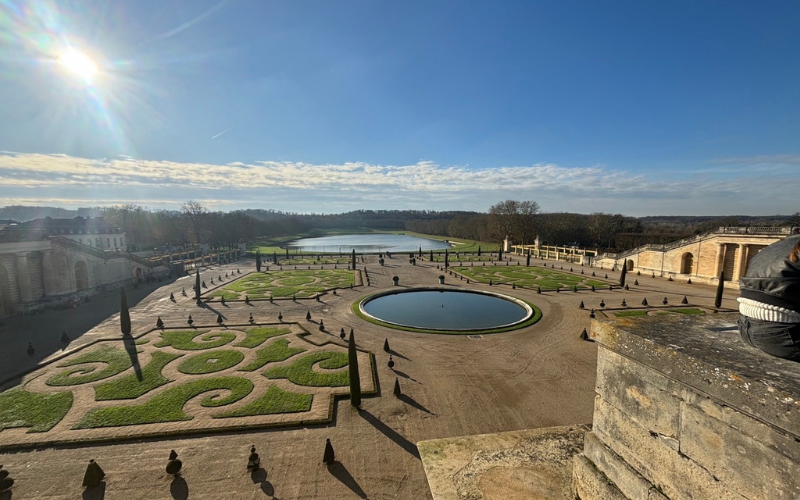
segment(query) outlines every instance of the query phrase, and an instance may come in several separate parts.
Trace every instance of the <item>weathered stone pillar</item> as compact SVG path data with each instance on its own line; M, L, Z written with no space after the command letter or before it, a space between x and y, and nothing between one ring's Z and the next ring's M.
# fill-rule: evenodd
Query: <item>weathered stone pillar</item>
M27 257L27 252L15 253L16 261L17 278L20 297L20 302L29 302L33 300L31 286Z
M739 244L739 258L737 264L736 270L734 274L734 281L738 281L740 277L744 275L746 271L747 256L749 249L749 245L745 244Z

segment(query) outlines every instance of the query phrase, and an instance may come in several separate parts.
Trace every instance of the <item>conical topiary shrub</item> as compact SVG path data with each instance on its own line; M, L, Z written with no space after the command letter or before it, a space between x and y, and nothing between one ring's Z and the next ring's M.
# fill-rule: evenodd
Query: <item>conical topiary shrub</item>
M402 395L398 378L396 376L393 392L394 397L398 397Z
M585 309L585 306L583 301L581 301L579 305L579 309Z
M334 463L335 459L335 453L329 438L326 438L326 441L323 458L323 461L326 465L330 465Z
M724 288L724 271L720 273L719 280L716 292L714 304L715 308L721 308L722 299Z
M131 322L130 315L127 303L125 289L121 287L121 303L120 322L120 326L122 334L126 336L130 335L131 331Z
M620 286L624 286L627 272L627 266L625 262L624 261L620 277Z
M164 327L164 323L162 319L161 319L159 315L157 318L156 327L158 328L162 328Z
M196 303L197 305L201 305L201 298L200 300L201 292L201 283L199 270L196 270L196 276L195 293Z
M385 340L383 346L383 350L388 353L390 352L390 346L389 348L388 338L385 338Z
M354 338L354 334L351 329L348 345L348 365L350 384L350 397L351 405L356 408L359 408L361 403L361 391L360 380L356 347L356 343Z
M105 476L105 474L101 467L92 459L90 460L85 473L82 484L85 487L90 488L98 486Z
M643 307L644 306L648 306L649 305L647 300L645 297L642 302Z
M580 339L583 340L589 340L588 334L586 328L584 328L581 333L580 335Z

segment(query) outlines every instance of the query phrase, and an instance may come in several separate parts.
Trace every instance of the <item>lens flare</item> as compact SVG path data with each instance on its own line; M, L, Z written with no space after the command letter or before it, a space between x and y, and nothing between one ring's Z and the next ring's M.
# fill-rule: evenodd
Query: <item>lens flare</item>
M98 73L99 69L97 65L89 56L82 52L70 48L62 52L57 58L57 62L68 72L74 75L82 78L86 80L90 80Z

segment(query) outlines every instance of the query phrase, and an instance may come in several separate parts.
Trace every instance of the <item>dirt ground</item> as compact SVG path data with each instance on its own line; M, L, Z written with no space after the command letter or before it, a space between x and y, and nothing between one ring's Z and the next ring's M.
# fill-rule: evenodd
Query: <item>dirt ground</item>
M0 453L0 461L16 482L10 491L0 495L1 499L261 499L428 499L432 498L415 443L423 440L592 422L597 345L579 339L582 328L589 328L589 308L598 308L602 298L608 307L618 307L624 297L631 307L645 299L658 306L665 295L676 306L685 294L693 305L712 306L715 288L632 275L641 284L628 290L547 293L462 282L447 276L447 286L490 290L516 296L536 304L543 311L542 321L524 329L472 339L467 337L404 332L373 325L354 316L349 306L361 297L392 287L391 276L399 276L401 286L436 286L439 273L435 264L423 262L413 266L397 255L381 267L374 256L366 258L372 285L326 295L321 303L311 300L216 304L211 307L196 306L191 296L192 276L128 291L134 334L150 331L159 315L167 325L184 325L189 313L198 324L213 324L219 311L229 322L246 323L250 312L257 318L283 316L285 321L303 323L309 309L314 319L323 318L328 331L354 328L359 346L376 353L380 396L364 398L361 412L352 408L347 400L337 401L334 420L330 425L247 432L233 432L178 439L155 439L99 445L76 445ZM14 377L62 351L61 331L69 331L72 349L94 339L119 336L118 316L119 296L111 294L74 309L9 319L0 330L0 380L7 380L2 389L14 386ZM108 474L103 486L83 491L81 483L88 460L94 458ZM163 471L171 448L176 450L185 467L176 480ZM250 445L256 445L264 469L251 476L245 468ZM254 268L254 261L241 261L202 272L211 275ZM321 464L326 437L331 439L338 462L329 468ZM395 369L390 369L382 345L386 337L395 353ZM727 291L723 306L735 308L737 292ZM399 399L391 395L396 376L405 395ZM29 341L37 350L32 357L24 354ZM613 281L619 273L605 271ZM176 302L169 301L169 292L175 293ZM184 286L190 297L180 296ZM582 299L588 309L577 308Z

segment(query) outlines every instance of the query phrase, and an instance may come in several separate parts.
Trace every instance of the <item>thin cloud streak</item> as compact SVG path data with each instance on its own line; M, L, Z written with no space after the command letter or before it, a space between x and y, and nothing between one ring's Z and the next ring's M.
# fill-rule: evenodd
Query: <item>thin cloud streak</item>
M215 135L211 137L212 140L217 138L226 133L234 128L234 126L232 126Z

